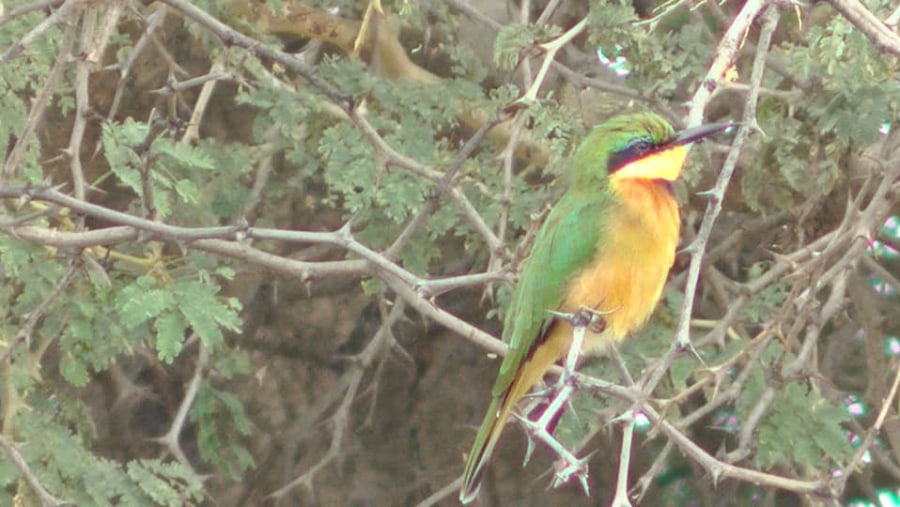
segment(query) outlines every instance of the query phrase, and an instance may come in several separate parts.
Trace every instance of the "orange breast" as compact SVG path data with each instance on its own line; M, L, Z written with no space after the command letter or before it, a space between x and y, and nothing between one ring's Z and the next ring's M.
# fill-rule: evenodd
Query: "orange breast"
M604 244L598 247L597 254L590 266L566 288L563 311L575 311L581 308L593 308L604 315L606 329L601 333L588 333L582 352L598 354L612 341L620 341L646 321L654 309L659 299L670 268L673 262L679 235L680 223L677 204L666 183L656 180L630 178L612 181L613 189L620 198L620 208L611 213L605 225Z

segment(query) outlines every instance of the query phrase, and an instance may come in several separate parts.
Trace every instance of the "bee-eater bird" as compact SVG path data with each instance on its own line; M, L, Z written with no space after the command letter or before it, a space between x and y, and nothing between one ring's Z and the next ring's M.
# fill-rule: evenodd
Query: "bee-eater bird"
M492 391L492 400L467 459L459 500L466 504L476 497L484 471L513 408L558 360L566 356L573 340L573 325L558 316L587 310L600 319L586 329L580 354L596 355L613 342L621 341L648 319L660 297L668 273L673 263L680 230L679 208L670 185L681 175L689 144L730 128L730 123L706 125L676 133L667 121L653 113L618 116L594 128L572 156L569 187L552 209L537 236L529 256L524 263L504 320L503 339L510 345Z

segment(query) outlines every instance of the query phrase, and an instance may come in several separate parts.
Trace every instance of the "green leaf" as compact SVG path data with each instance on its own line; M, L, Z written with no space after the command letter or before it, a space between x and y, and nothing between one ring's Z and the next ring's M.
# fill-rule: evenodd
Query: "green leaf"
M214 392L218 400L227 411L234 423L239 433L246 436L251 434L251 424L244 411L243 406L238 398L233 393L218 390Z
M85 442L53 418L49 411L20 412L17 422L19 449L22 455L29 464L33 473L39 477L43 486L51 493L76 505L155 505L182 506L187 501L199 501L202 497L202 487L198 478L178 463L163 463L157 460L143 460L133 461L121 466L110 460L96 456L85 447Z
M160 360L170 364L178 355L181 351L185 337L186 322L182 315L177 312L167 312L156 320L156 347Z
M204 284L199 282L188 281L176 283L172 289L178 310L186 321L202 340L205 346L213 349L220 345L223 339L221 328L237 332L240 328L240 319L233 307L225 304L216 295L219 289L217 286Z
M519 64L519 56L523 50L541 40L549 40L559 35L562 30L556 25L550 24L538 26L534 25L510 24L500 29L495 40L494 51L494 62L500 68L506 70L514 69Z
M249 434L250 424L238 399L229 393L224 393L204 383L199 391L190 413L191 420L196 422L198 427L197 443L202 458L230 477L235 477L253 464L252 456L238 443L242 435ZM234 429L238 430L236 435Z
M202 485L196 477L179 464L173 463L163 463L156 460L136 460L128 463L127 470L128 475L147 496L157 505L176 507L184 506L184 497L185 493L192 498L202 498Z
M116 304L118 308L122 325L128 328L132 328L158 316L162 312L171 308L177 303L170 290L152 288L153 278L146 276L137 279L136 283L124 288L116 298Z
M73 356L72 352L68 352L61 357L59 368L60 372L65 380L77 387L83 387L87 385L90 380L89 374L85 363Z
M196 170L211 170L216 168L213 159L205 150L183 142L177 142L171 139L164 138L156 141L153 146L154 152L162 156L161 162L167 167L172 165L179 166L187 171Z
M782 464L794 464L815 469L821 467L823 463L832 463L843 464L852 455L852 449L846 437L842 424L848 421L850 417L842 407L830 403L805 385L797 383L790 383L778 391L769 411L761 423L758 432L756 462L761 468L766 469Z
M199 201L200 195L200 191L196 185L192 181L185 179L181 179L176 182L174 188L180 199L187 203L195 203Z
M102 124L102 136L103 152L112 172L116 175L118 179L139 196L144 195L139 168L141 163L140 158L135 152L134 147L143 143L149 131L149 127L145 124L137 122L131 118L127 118L123 123L106 122Z

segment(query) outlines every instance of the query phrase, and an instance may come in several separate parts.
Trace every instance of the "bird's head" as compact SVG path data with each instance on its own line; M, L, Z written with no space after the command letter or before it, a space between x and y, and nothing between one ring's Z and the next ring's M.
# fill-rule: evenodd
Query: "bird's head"
M687 152L687 148L691 143L724 131L731 127L732 123L709 124L676 132L666 120L652 112L615 117L595 127L578 149L575 156L576 184L601 180L608 175L613 181L634 178L673 181L680 177Z

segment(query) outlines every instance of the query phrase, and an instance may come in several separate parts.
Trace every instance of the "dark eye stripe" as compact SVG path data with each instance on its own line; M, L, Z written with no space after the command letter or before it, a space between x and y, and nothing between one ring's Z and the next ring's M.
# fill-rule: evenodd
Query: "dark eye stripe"
M607 173L611 174L620 169L629 163L642 157L650 153L657 148L652 141L646 138L637 138L629 143L627 146L610 154L607 163Z

